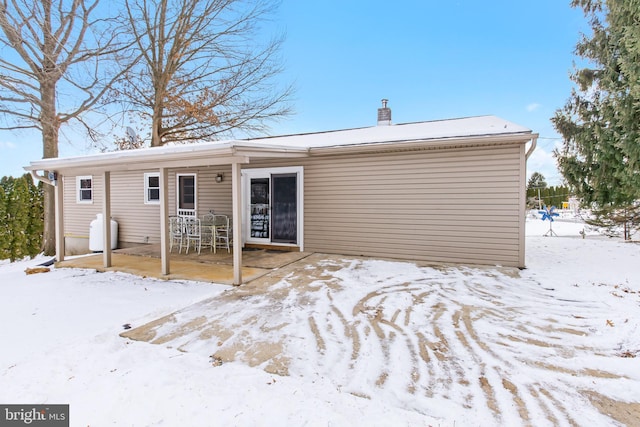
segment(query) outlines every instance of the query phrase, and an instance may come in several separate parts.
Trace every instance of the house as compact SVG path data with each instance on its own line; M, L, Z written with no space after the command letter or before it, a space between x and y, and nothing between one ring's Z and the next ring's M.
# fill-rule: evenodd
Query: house
M118 245L122 247L160 242L163 274L170 274L167 218L179 212L199 215L212 211L233 217L234 283L241 284L241 247L248 245L274 246L294 250L438 262L483 264L524 267L525 239L526 159L533 150L538 136L528 129L494 116L485 116L391 125L391 111L384 105L378 111L378 126L295 135L167 146L34 161L25 168L41 180L56 185L57 260L64 259L65 254L88 252L89 226L99 213L118 222ZM105 267L110 265L110 227L105 223L103 234Z

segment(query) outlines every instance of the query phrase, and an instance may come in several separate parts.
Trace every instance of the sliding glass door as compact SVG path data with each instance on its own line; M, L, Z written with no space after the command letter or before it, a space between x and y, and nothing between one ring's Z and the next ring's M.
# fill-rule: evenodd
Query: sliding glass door
M289 245L301 245L302 216L302 168L298 167L291 168L255 169L243 170L245 201L245 241L251 243Z
M274 174L271 176L272 214L272 242L293 244L297 243L297 174Z
M270 215L271 211L270 196L270 177L250 178L250 237L255 240L260 239L264 240L268 242L270 238Z

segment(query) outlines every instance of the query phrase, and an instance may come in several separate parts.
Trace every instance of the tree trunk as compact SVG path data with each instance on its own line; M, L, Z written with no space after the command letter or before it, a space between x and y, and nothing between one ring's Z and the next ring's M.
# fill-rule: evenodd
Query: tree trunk
M151 147L158 147L162 145L161 137L160 134L160 130L162 125L161 112L161 107L155 107L153 116L152 121L152 130Z
M41 82L41 91L43 106L40 117L40 123L42 127L43 147L43 158L58 158L58 135L60 124L57 115L55 101L55 82ZM56 248L55 233L55 191L53 186L44 185L44 220L43 243L43 250L45 255L50 256L55 255ZM61 181L57 185L64 185Z

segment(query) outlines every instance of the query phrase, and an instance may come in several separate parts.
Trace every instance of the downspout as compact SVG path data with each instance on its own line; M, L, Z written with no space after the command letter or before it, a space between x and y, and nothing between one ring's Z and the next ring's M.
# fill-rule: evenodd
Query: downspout
M523 188L524 198L523 202L521 206L522 211L525 215L521 216L520 234L519 238L520 242L520 251L519 268L522 269L526 268L525 261L525 252L526 248L525 243L525 227L526 217L525 219L526 211L526 179L524 184L523 182ZM525 179L526 177L526 164L529 158L534 151L537 144L538 134L532 134L531 145L525 154L525 160L524 164L525 170Z
M47 185L56 186L56 185L55 181L52 181L46 177L38 175L36 170L30 170L30 173L33 179L37 182L42 182Z
M530 147L527 151L525 155L525 160L529 160L528 159L535 149L537 144L538 135L537 134L533 136L531 141L532 143Z
M57 179L50 179L47 177L38 175L36 170L30 170L29 172L34 180L54 187L55 194L54 198L55 208L55 247L56 255L55 260L58 262L64 261L65 250L64 233L64 223L62 219L63 215L62 213L63 205L63 191L62 186L57 186ZM48 175L58 179L58 174L50 171Z

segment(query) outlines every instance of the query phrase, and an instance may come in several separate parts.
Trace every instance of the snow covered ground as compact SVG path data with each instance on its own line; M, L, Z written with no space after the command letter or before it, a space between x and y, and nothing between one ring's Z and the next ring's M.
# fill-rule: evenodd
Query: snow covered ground
M527 269L520 272L498 268L430 268L408 263L361 259L326 260L319 277L303 280L304 271L283 278L262 298L230 298L236 290L225 286L190 282L166 282L114 273L98 273L88 270L56 269L44 274L25 275L24 270L42 261L0 262L0 403L69 404L72 426L131 425L201 426L222 425L396 426L527 425L630 425L640 420L640 335L640 246L590 233L581 238L582 223L556 221L553 227L559 237L543 237L549 223L531 219L527 227ZM124 324L140 325L191 305L176 318L181 322L206 318L227 335L215 336L202 327L158 346L119 337ZM279 343L282 354L263 356L247 351L258 343ZM286 366L286 377L268 373L278 360ZM166 324L155 331L159 337L173 332ZM210 356L218 352L225 363L218 366Z

